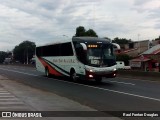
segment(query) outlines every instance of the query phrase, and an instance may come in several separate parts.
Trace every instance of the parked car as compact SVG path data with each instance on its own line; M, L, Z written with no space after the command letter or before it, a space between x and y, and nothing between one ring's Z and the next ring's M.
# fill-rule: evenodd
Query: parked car
M129 70L131 69L131 66L124 66L124 68L122 69Z
M124 69L124 65L125 66L123 61L116 61L116 68L119 69Z
M117 67L115 68L119 69L130 70L131 68L131 66L125 66L124 62L122 61L117 61L116 64Z

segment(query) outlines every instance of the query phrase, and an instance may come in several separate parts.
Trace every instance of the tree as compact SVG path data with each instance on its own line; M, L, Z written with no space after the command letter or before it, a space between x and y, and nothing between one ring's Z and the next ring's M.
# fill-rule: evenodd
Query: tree
M16 46L15 47L13 51L14 55L14 59L21 62L22 63L28 63L35 53L35 48L36 46L34 42L28 41L23 41L23 42Z
M0 63L3 63L8 54L6 52L2 51L0 51Z
M104 37L104 39L110 40L112 39L108 37Z
M76 28L76 32L75 37L85 36L98 37L98 36L94 30L93 29L89 29L87 32L83 26L80 26Z
M121 44L126 44L132 41L130 40L132 39L127 40L126 38L121 38L115 37L117 38L113 38L115 39L111 41L114 43Z
M129 60L131 60L133 58L126 54L117 54L116 57L116 61L124 61L125 65L129 65Z
M97 37L98 37L96 33L93 29L88 29L90 30L86 31L86 36Z
M155 38L155 40L160 40L160 35L159 38Z
M75 36L77 37L84 36L86 35L86 31L84 27L82 26L80 26L76 28L76 32Z

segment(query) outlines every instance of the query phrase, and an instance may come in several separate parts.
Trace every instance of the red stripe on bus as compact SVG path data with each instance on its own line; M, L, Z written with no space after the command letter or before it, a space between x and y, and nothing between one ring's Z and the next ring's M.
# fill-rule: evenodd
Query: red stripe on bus
M57 76L64 76L62 74L52 67L50 66L52 65L50 65L42 59L40 57L39 59L41 63L42 63L45 68L47 67L49 71L49 73Z

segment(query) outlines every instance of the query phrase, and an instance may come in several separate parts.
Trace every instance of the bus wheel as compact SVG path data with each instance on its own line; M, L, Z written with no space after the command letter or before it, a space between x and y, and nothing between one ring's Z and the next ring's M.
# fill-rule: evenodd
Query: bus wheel
M48 68L46 68L45 71L46 78L47 77L51 76L50 75Z
M100 83L102 81L102 77L96 77L95 80L96 82Z
M76 81L77 79L75 70L72 69L70 73L70 78L72 81Z

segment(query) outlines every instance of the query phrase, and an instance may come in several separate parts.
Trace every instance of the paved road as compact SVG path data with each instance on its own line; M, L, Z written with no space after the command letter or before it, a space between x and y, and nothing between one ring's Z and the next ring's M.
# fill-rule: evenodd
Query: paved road
M145 80L141 80L128 78L117 78L119 77L112 79L104 79L102 83L98 84L96 82L92 81L80 81L76 83L68 81L69 80L63 80L52 78L48 78L44 77L42 73L38 72L33 68L29 67L25 67L5 66L1 65L0 68L0 74L8 77L33 87L52 92L61 96L66 97L87 106L91 107L100 111L160 111L160 82L154 82Z

